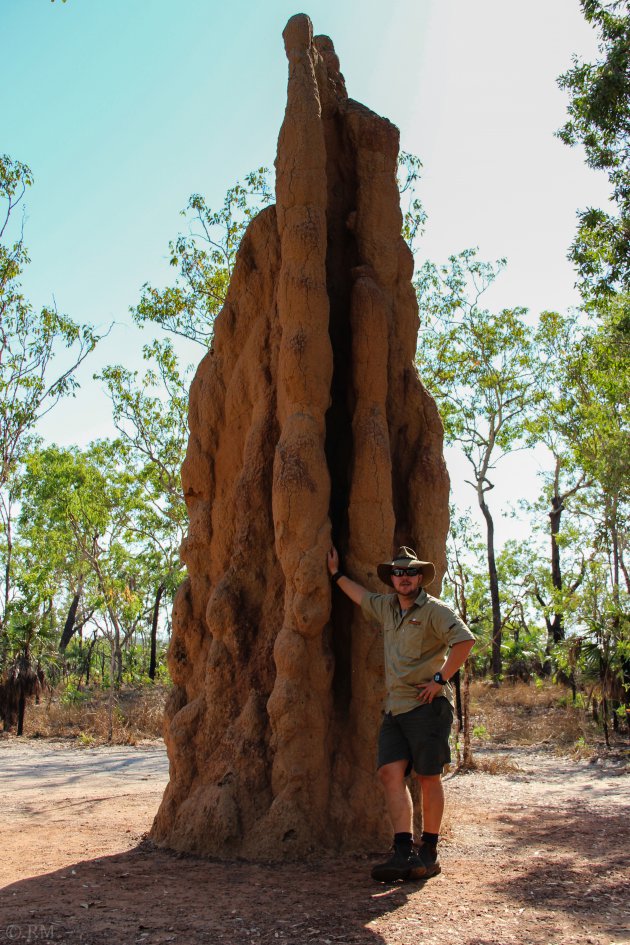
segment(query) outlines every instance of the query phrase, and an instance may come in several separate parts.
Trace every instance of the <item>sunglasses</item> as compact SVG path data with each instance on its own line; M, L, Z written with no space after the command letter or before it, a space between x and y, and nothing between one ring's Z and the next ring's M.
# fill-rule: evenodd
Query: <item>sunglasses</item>
M422 570L416 567L406 568L393 567L391 570L391 575L396 577L409 576L411 577L416 576L422 573Z

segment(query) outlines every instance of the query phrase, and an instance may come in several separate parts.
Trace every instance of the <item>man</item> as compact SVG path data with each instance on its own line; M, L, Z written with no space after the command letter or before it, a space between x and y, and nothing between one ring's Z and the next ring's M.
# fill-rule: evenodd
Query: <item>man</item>
M437 847L444 806L444 795L441 777L443 766L450 761L449 736L453 718L453 694L448 681L465 662L474 644L474 637L468 628L448 605L428 595L424 589L435 580L435 568L432 563L418 560L415 550L402 546L393 560L378 565L377 571L381 580L393 588L394 594L372 593L339 571L339 556L334 546L328 553L327 562L332 581L369 617L380 623L384 630L386 705L378 743L378 771L394 833L394 852L389 860L372 868L372 879L383 881L427 878L440 872ZM413 802L405 779L413 770L418 778L422 800L423 830L420 847L414 851L412 830Z

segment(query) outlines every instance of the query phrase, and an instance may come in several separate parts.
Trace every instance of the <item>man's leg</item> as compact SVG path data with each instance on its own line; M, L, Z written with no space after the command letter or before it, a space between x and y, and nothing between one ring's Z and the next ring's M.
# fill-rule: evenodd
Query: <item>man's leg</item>
M394 832L394 851L389 860L372 868L372 878L382 882L389 882L408 879L416 869L426 870L424 864L413 851L413 804L407 785L405 776L411 768L411 747L408 739L400 724L400 719L389 713L384 716L379 737L378 762L378 774L384 790L387 809Z
M405 774L410 762L406 760L400 760L382 764L377 771L384 789L386 804L394 833L394 851L389 860L374 867L371 874L373 879L384 882L389 882L408 878L412 868L418 865L412 854L413 842L412 827L413 805L410 793L406 783Z
M433 834L439 834L444 808L444 793L441 775L432 775L428 776L418 775L418 779L421 791L422 797L423 831Z
M432 877L441 871L437 853L437 846L444 808L444 793L441 775L437 775L417 775L422 797L422 807L423 825L422 842L417 854L421 864L411 872L411 877L415 879Z
M412 833L413 805L411 796L406 783L405 774L408 764L408 760L401 760L382 765L378 770L379 777L384 789L387 809L392 825L395 834L403 832Z
M415 879L432 877L441 871L437 853L439 835L444 809L444 792L441 777L443 766L450 761L449 737L452 721L452 708L445 697L440 697L431 703L407 714L403 723L408 733L409 742L412 747L414 768L417 775L422 797L423 831L417 857L422 862L419 868L412 871L411 877Z

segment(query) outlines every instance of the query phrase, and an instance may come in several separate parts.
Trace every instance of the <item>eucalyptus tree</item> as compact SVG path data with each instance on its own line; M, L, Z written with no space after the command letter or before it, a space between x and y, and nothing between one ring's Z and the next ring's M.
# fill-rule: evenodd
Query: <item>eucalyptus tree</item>
M605 171L610 181L615 212L608 213L599 208L588 208L579 212L577 234L571 249L571 256L578 270L583 294L587 301L595 297L607 297L619 291L630 292L630 121L630 6L626 0L603 2L599 0L579 0L585 18L598 32L600 57L594 62L580 62L575 56L573 67L559 77L559 86L569 92L568 120L557 134L567 145L583 145L589 167ZM630 324L626 307L625 316L626 334Z
M531 446L544 445L551 455L552 469L542 472L543 488L538 500L522 502L537 523L545 517L549 544L547 573L539 572L535 588L535 598L542 610L548 635L544 668L547 674L551 672L550 652L565 638L565 611L582 580L588 556L579 537L584 534L581 529L563 527L563 517L570 512L574 517L579 514L584 493L593 485L591 479L577 458L576 444L582 433L567 368L582 337L582 326L579 313L564 315L554 312L542 312L534 335L538 368L536 385L539 409L527 420L528 440ZM564 580L563 555L568 555L571 565L568 583Z
M583 641L583 655L593 646L601 650L602 664L609 667L618 687L630 686L630 634L627 618L628 596L630 589L627 558L629 526L630 438L630 376L627 344L614 310L623 303L623 292L606 299L604 316L596 323L584 314L562 318L547 313L537 333L542 362L553 352L553 370L547 369L543 375L547 380L541 396L545 409L531 430L555 450L556 470L546 489L552 500L552 534L551 585L545 598L540 594L556 655L562 664L565 654L573 652L571 639L564 648L558 646L564 637L565 623L570 625L570 637ZM567 507L571 512L571 525L560 526L560 517ZM593 610L586 600L589 595L606 604ZM614 684L602 684L609 701ZM564 575L567 559L573 572L565 582ZM564 491L558 488L561 470L564 477ZM599 299L588 310L602 306ZM561 554L566 562L560 567Z
M592 63L574 60L573 67L561 76L558 83L569 92L568 120L558 134L567 145L583 145L588 165L608 174L613 212L591 207L578 213L578 229L570 254L577 268L585 311L593 320L567 363L567 377L572 393L572 404L577 420L576 459L593 483L590 505L594 523L594 549L605 561L606 594L594 580L589 585L594 595L606 603L590 616L591 645L598 647L601 664L614 666L616 661L607 659L610 651L619 658L617 676L622 680L626 710L630 688L630 632L626 615L630 585L626 556L628 541L628 484L630 467L628 337L630 330L630 107L630 6L626 0L580 0L585 19L598 31L600 57Z
M107 366L96 378L102 380L112 404L113 417L124 453L135 470L143 499L130 531L142 547L144 558L153 560L153 601L151 617L151 653L148 674L155 677L157 640L161 609L170 602L185 573L178 552L188 522L181 488L180 471L186 452L188 392L193 367L181 363L174 343L168 338L155 338L143 348L146 371L132 371L119 364ZM271 200L267 168L261 167L230 187L219 209L210 208L202 194L193 194L182 214L188 222L187 233L178 235L169 245L170 264L178 272L173 284L161 290L145 283L139 304L131 310L135 322L143 327L158 327L172 335L192 341L205 348L211 343L214 320L223 305L242 238L254 215Z
M164 288L157 288L147 283L143 286L140 302L130 311L138 325L155 325L177 336L196 342L206 348L211 343L214 319L223 306L241 241L247 227L257 213L273 200L269 168L261 166L227 189L221 207L211 208L202 194L193 193L181 213L187 224L186 230L169 243L169 263L177 273L173 284ZM427 216L415 191L421 173L422 163L416 155L401 150L398 165L398 182L403 204L403 234L412 249L423 231Z
M211 342L214 319L222 308L233 271L239 246L247 226L260 209L272 200L268 168L260 167L229 188L219 209L212 209L200 193L192 194L185 209L180 213L187 221L187 233L179 234L169 245L170 265L178 272L173 285L159 290L147 283L143 286L141 300L131 313L138 324L154 324L169 332L207 347Z
M463 666L463 686L458 685L462 670L456 674L456 691L458 706L459 733L463 741L462 765L469 768L473 762L471 737L470 684L473 664L484 669L491 642L490 628L486 626L487 602L487 580L483 565L484 547L477 527L470 515L470 509L460 515L452 505L450 510L450 525L447 541L447 569L442 593L462 619L474 633L477 641L473 653Z
M421 269L416 282L421 321L417 361L420 376L436 400L444 423L446 440L459 445L472 469L471 483L486 524L486 553L492 613L492 671L496 680L500 677L502 665L501 651L502 631L501 602L496 560L493 514L486 498L493 486L493 473L501 458L525 445L526 424L536 399L535 383L536 369L532 331L525 321L523 308L505 309L495 314L481 306L482 297L503 267L504 261L493 264L481 262L473 249L455 256L451 256L447 265L439 266L427 261Z
M57 628L65 647L80 624L89 624L110 641L115 680L119 683L122 672L122 652L151 611L151 599L146 590L153 583L147 579L148 564L137 536L137 523L143 511L143 488L119 441L99 441L83 450L50 446L34 451L26 460L27 471L22 491L19 534L25 548L25 565L33 559L33 570L49 582L46 593L58 611L63 608L65 622ZM81 600L81 620L77 621L75 599Z
M24 243L23 220L16 220L16 213L33 181L32 173L28 166L5 155L0 157L0 521L3 556L3 590L0 596L0 638L4 637L12 593L11 580L19 462L32 443L37 424L65 397L74 393L78 385L76 370L100 340L90 326L78 324L52 306L36 311L23 294L20 278L30 260ZM6 640L0 639L0 666L6 654Z
M142 499L129 528L135 542L142 546L144 557L152 560L153 602L151 621L151 651L148 674L153 680L156 672L157 636L161 609L165 602L170 603L184 573L178 552L187 526L186 510L181 489L180 471L185 455L187 436L188 385L191 369L181 369L171 343L168 339L154 342L144 347L144 359L151 365L142 376L119 365L107 367L101 375L112 403L114 422L120 434L121 447L131 466L135 469Z

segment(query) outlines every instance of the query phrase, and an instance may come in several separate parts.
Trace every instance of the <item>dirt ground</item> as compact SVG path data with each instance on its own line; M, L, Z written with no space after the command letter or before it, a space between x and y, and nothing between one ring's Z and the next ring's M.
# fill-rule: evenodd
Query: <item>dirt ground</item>
M0 739L0 881L0 943L30 941L93 945L152 945L165 942L295 945L346 943L350 945L508 945L607 945L630 942L630 803L628 765L621 760L590 763L527 748L493 749L492 758L508 755L518 771L447 776L448 813L441 851L443 874L424 883L376 884L369 877L370 859L349 857L295 865L272 865L212 861L153 849L144 839L169 774L163 746L83 748L46 740Z

